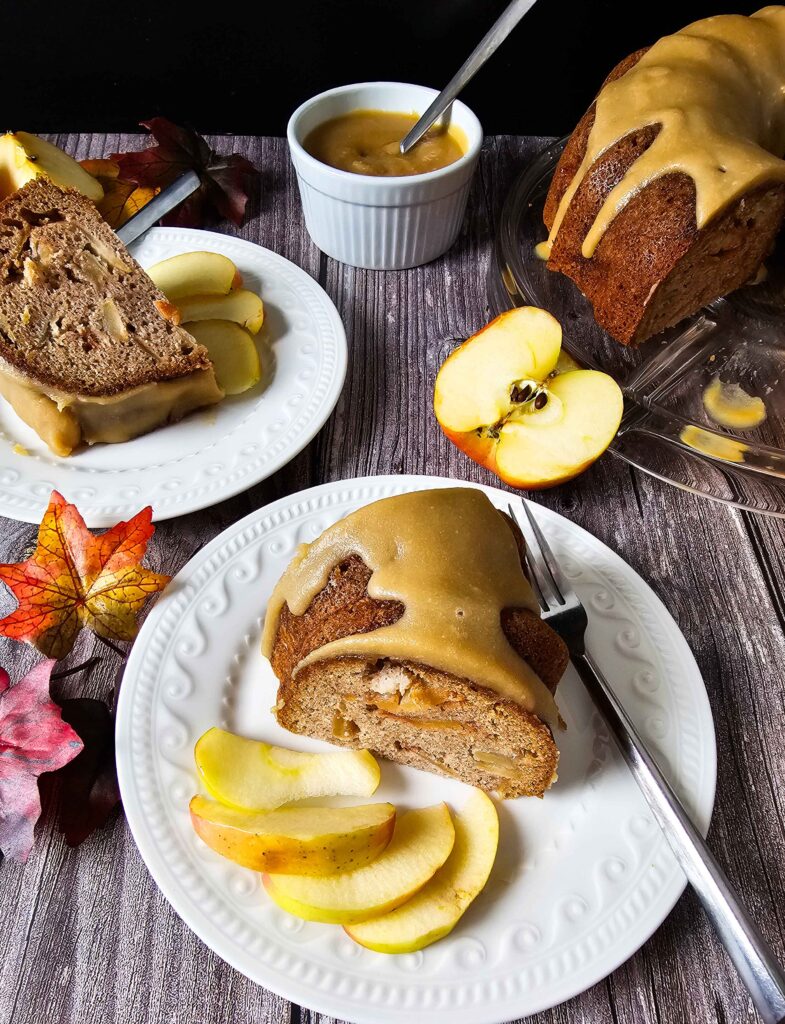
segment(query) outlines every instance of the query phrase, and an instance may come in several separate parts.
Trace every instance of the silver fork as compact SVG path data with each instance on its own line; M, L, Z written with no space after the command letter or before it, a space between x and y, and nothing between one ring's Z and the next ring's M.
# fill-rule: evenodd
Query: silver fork
M759 930L740 903L729 881L691 820L685 808L659 768L613 690L585 648L586 612L577 594L565 578L526 501L521 500L525 519L508 506L510 515L521 529L526 540L526 561L531 582L542 609L542 617L562 638L569 649L571 660L599 711L603 716L622 754L682 868L747 988L764 1024L782 1024L785 1020L785 973Z

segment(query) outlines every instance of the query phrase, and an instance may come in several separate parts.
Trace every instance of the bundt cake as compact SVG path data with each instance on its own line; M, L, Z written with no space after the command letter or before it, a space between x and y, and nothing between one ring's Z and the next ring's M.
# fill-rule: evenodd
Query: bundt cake
M550 238L538 248L550 268L570 276L592 304L597 322L622 344L634 344L652 336L750 280L771 250L785 214L785 57L785 6L770 6L751 16L723 15L702 20L626 58L610 74L595 101L573 132L556 168L543 212Z
M538 606L522 567L523 542L519 531L478 489L459 487L413 492L383 499L361 508L327 530L311 544L301 546L273 592L266 615L263 648L279 681L275 712L279 723L289 730L348 747L367 748L394 761L455 778L504 796L541 795L556 778L558 755L552 731L562 724L553 695L570 657L562 640L540 619Z

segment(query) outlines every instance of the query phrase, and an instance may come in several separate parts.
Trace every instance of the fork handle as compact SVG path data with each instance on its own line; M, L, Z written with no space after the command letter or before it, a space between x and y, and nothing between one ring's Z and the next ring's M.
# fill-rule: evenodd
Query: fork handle
M755 924L741 905L727 877L692 822L685 808L664 776L604 676L588 654L573 656L572 660L592 698L605 719L623 755L686 876L696 893L742 979L764 1024L783 1024L785 1020L785 973Z

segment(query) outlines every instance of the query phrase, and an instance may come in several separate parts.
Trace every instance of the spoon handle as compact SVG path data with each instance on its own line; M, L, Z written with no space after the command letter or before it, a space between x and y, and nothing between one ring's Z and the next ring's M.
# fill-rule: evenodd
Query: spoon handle
M448 84L435 99L400 143L400 152L404 154L415 145L436 120L440 117L464 87L505 39L537 0L512 0Z

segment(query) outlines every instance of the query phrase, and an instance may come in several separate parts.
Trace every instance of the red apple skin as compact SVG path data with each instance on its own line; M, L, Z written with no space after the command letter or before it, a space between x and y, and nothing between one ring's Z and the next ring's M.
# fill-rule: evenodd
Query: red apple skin
M491 438L478 436L476 432L459 432L451 431L440 424L443 433L454 445L475 462L498 475L495 454L496 442Z
M591 459L573 468L570 472L558 478L529 480L512 476L499 469L496 460L496 440L486 437L480 437L474 432L452 432L440 425L442 431L451 442L473 461L487 469L508 485L517 489L536 491L548 489L570 481L586 470L597 460Z

